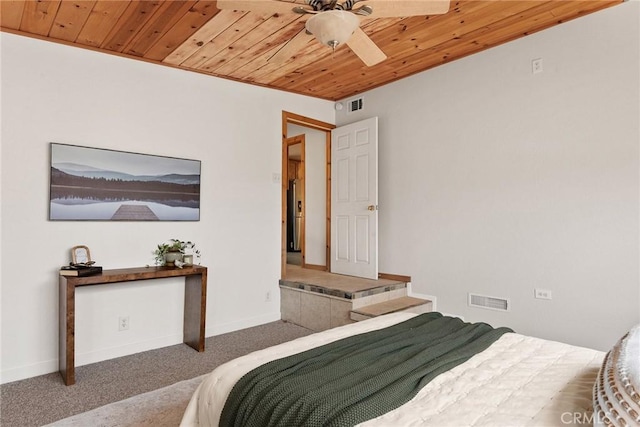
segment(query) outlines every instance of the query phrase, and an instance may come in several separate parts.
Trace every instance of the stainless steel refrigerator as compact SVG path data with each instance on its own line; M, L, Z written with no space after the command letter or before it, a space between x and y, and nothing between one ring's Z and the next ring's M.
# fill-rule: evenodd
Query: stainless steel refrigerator
M288 198L287 207L287 237L288 243L287 247L289 252L297 252L301 250L301 229L303 213L302 188L302 181L295 179L297 180L290 180L287 193Z

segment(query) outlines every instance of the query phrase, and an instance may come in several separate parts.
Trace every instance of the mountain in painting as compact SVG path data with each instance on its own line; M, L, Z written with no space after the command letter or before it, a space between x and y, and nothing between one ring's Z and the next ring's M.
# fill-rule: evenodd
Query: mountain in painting
M92 178L102 178L111 180L134 181L155 181L187 185L200 183L200 176L193 174L179 174L173 173L157 175L135 175L122 172L113 171L96 168L91 166L74 163L64 162L52 164L53 167L67 174L81 177Z

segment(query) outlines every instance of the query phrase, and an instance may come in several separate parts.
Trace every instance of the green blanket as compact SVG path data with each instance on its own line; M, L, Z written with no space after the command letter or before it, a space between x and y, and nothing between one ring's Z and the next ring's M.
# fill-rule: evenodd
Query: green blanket
M351 426L379 416L400 406L415 396L421 388L438 375L462 363L488 347L506 332L513 332L507 328L495 328L483 323L469 324L457 318L445 317L438 313L427 313L383 329L354 336L262 365L241 378L231 391L221 415L220 426L254 427L277 426Z

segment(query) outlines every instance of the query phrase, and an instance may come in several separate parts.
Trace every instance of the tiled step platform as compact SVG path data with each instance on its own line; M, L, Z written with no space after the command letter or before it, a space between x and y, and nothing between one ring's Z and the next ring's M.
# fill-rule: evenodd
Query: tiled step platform
M407 297L407 282L381 279L373 280L340 275L288 265L286 277L280 280L281 314L282 319L308 328L315 331L324 330L388 313L400 311L427 312L433 310L431 301Z

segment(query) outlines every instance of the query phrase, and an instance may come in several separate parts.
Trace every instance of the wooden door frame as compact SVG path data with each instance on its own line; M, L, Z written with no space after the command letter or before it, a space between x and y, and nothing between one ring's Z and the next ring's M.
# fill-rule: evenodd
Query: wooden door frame
M282 111L282 177L281 182L282 186L281 191L282 212L281 219L281 275L282 279L286 276L287 246L286 230L287 208L288 172L288 159L287 128L289 124L293 124L325 132L326 182L326 263L325 270L330 271L331 226L331 130L335 128L335 125L286 111ZM301 244L304 244L304 231ZM304 247L301 250L304 255Z

